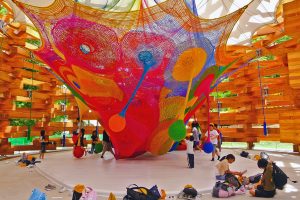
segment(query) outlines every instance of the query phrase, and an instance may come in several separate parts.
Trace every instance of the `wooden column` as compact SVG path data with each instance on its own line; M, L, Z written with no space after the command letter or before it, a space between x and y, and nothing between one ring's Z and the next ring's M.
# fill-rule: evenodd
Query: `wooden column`
M293 147L293 152L297 152L300 153L300 144L294 144Z
M254 146L254 142L247 142L247 148L248 150L252 150Z

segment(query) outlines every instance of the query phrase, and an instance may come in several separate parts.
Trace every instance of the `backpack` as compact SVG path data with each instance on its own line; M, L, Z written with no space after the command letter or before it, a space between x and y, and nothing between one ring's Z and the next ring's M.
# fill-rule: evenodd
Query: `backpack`
M149 189L144 187L140 187L135 184L133 184L127 187L127 195L122 199L125 200L157 200L161 197L159 197L150 190Z
M248 158L249 154L248 152L244 151L243 150L240 154L241 158L242 157Z
M236 190L239 189L242 185L236 176L232 174L225 174L225 182L232 186L236 188Z
M295 183L297 183L297 181L294 181L289 178L275 163L272 163L273 169L273 178L275 186L277 189L282 190L286 184L288 179L292 182Z
M183 191L183 193L191 198L195 198L198 194L198 193L196 189L192 187L187 187L189 188L184 188Z
M46 199L46 194L35 188L32 192L31 197L30 195L29 200L46 200L47 198Z
M287 182L288 178L288 176L274 163L272 163L273 167L273 178L275 186L277 189L282 190Z
M235 193L233 187L232 187L225 183L220 183L222 182L218 181L213 188L212 192L212 196L218 198L227 198L231 196L235 195Z

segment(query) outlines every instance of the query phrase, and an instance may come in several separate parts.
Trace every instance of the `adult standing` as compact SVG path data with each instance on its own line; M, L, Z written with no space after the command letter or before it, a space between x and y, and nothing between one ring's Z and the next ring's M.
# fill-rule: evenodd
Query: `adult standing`
M80 142L80 146L82 147L86 146L84 144L84 140L85 130L86 129L82 128L78 136L79 139L77 141L77 147L78 145L79 140Z
M220 130L218 129L218 125L216 124L214 124L214 129L218 132L219 136L218 137L218 145L217 145L219 149L220 153L221 152L222 138L222 134Z
M219 134L218 133L214 128L214 124L212 122L209 126L210 134L210 140L213 145L212 157L211 161L214 161L215 155L219 156L218 157L218 161L220 158L220 156L218 151L216 147L217 147L218 142L218 138ZM208 137L208 130L205 135L205 137Z
M77 131L76 131L78 135L80 132L80 130L84 128L84 124L83 120L80 120L80 118L77 118Z
M115 155L112 149L112 146L109 136L105 130L103 130L103 150L101 156L101 158L103 158L105 153L108 151L111 152L114 156L115 158Z
M96 130L92 132L92 137L91 135L92 142L91 151L88 153L93 154L94 153L96 144L97 143L99 138L98 139L97 131Z
M41 130L40 135L40 146L41 144L40 154L39 158L42 159L44 159L44 155L46 151L46 137L45 130Z

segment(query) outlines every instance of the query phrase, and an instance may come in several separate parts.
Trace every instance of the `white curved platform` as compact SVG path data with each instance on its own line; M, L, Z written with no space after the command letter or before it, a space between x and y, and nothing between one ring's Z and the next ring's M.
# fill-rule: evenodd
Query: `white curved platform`
M73 158L71 151L66 152L45 154L46 159L36 166L40 173L58 184L66 187L72 189L76 184L80 183L93 188L101 196L108 196L111 191L118 197L124 196L126 192L126 187L132 184L136 184L140 186L150 187L156 184L161 189L165 189L168 195L174 195L179 193L186 184L192 184L198 191L206 191L211 190L215 182L215 165L219 161L211 162L211 155L205 154L198 151L195 154L195 168L191 169L187 168L186 151L180 151L172 152L160 157L154 157L147 154L133 159L123 160L109 160L101 159L99 155L88 155L80 159ZM247 175L253 175L259 172L255 161L236 156L236 162L229 167L233 170L248 170ZM225 150L222 155L233 152L229 150Z

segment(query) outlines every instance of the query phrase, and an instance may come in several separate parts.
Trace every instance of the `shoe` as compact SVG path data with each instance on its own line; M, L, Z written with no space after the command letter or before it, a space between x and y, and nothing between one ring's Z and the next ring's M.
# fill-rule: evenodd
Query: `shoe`
M245 194L246 192L246 190L244 186L241 186L236 192L235 190L235 194L238 195Z
M49 183L46 187L45 185L45 190L48 191L52 190L52 189L49 185Z
M104 158L102 155L101 158Z
M52 190L56 189L56 186L55 185L47 184L49 185L45 186L45 190L49 191Z
M217 160L220 160L220 156L218 156Z
M31 164L30 164L26 167L29 168L34 168L35 165Z
M65 187L61 187L59 191L59 193L62 193L66 191L66 188Z
M214 161L214 158L212 158L211 161Z

